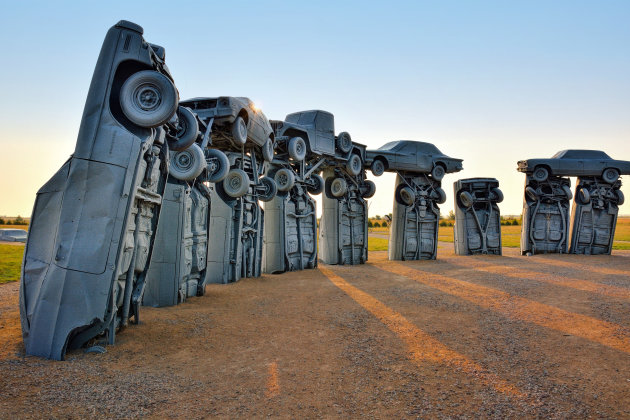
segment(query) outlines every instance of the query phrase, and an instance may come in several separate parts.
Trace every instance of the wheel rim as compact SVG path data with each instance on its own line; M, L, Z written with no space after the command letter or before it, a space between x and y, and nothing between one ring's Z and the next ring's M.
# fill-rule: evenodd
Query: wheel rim
M537 169L534 173L534 178L538 180L542 180L545 179L546 175L546 171L543 169Z
M184 117L183 119L180 113L177 129L177 137L179 138L181 137L187 132L188 128L187 122L186 121Z
M441 178L444 174L444 170L441 166L437 166L434 171L434 176L438 178Z
M182 171L186 171L192 167L194 163L194 160L190 154L186 152L182 152L178 153L174 160L175 165L178 169Z
M239 176L235 175L229 179L229 183L230 187L234 189L234 190L238 190L242 184Z
M241 138L245 138L247 133L247 128L243 119L239 119L239 121L237 127L237 131L239 135Z
M342 188L341 184L342 183L334 181L336 182L333 182L332 186L331 190L332 188L333 193L337 194L341 192Z
M286 186L288 183L288 177L285 173L281 173L278 177L278 183L283 186Z
M207 169L209 173L209 174L213 175L218 172L220 165L219 165L217 160L215 159L210 159L212 160L207 160Z
M137 87L134 92L133 98L133 102L136 107L144 111L149 112L153 111L158 108L161 102L161 95L159 89L155 85L148 83L144 83Z
M359 172L360 170L360 160L358 159L353 159L352 164L352 168L354 172Z
M375 172L379 174L381 174L384 170L384 166L382 162L380 161L376 161L375 164Z

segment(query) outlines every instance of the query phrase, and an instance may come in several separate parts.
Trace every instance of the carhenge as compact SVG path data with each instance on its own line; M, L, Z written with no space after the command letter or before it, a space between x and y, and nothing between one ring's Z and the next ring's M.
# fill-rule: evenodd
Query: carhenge
M62 360L67 350L80 347L98 336L113 344L116 331L138 320L139 312L168 170L169 144L175 144L186 131L177 118L178 94L166 64L164 48L145 42L141 26L125 21L121 21L108 31L99 56L88 93L75 150L71 157L38 192L34 206L21 276L20 291L20 310L23 336L27 354Z

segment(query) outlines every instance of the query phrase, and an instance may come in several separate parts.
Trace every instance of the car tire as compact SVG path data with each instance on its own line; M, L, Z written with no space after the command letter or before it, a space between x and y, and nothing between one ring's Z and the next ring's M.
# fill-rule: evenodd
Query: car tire
M272 161L274 156L273 141L270 137L262 147L262 154L264 161L268 162Z
M241 116L237 116L232 126L231 132L233 141L234 141L235 145L240 146L244 145L246 143L248 134L247 125L245 121Z
M439 164L436 164L433 168L431 172L432 178L437 181L441 181L445 175L446 172L443 166Z
M408 206L412 206L415 202L416 195L412 188L408 186L404 186L401 188L397 189L396 193L397 197L397 201L402 204Z
M535 168L531 175L532 179L538 182L543 182L547 180L549 176L549 172L547 168L540 166Z
M527 188L526 186L525 192L526 196L530 198L533 202L537 202L539 199L538 194L537 194L535 189L529 186Z
M362 198L368 199L369 198L373 197L376 191L376 186L374 182L369 180L367 180L366 182L365 180L366 189L362 194Z
M230 170L225 178L222 182L223 189L227 195L233 198L237 198L241 197L247 193L249 188L249 178L246 172L241 169L236 168Z
M289 140L288 147L288 151L290 158L296 161L302 161L306 156L306 144L305 140L300 137L294 137Z
M576 199L578 203L582 205L586 205L590 203L591 199L588 189L584 188L579 188L576 192Z
M355 176L360 174L362 170L362 162L360 156L356 154L351 154L351 156L350 157L346 163L346 170L350 175Z
M447 198L446 193L442 188L438 187L435 190L437 197L436 201L438 205L439 204L443 204L446 200Z
M347 186L347 182L342 178L335 178L331 183L330 190L331 188L331 193L334 198L340 198L344 196L347 192L348 187Z
M179 106L177 112L178 121L177 126L176 140L168 141L169 149L173 151L181 151L186 149L195 142L199 133L199 128L197 120L193 112L189 108L185 107Z
M602 179L609 184L613 184L619 179L620 175L619 171L613 168L608 168L603 171L602 175Z
M624 204L625 200L625 198L623 192L620 190L615 190L615 193L617 197L617 205L620 206Z
M270 201L276 196L277 192L277 185L273 178L266 176L259 178L259 184L262 186L263 192L259 193L258 197L261 201L266 202Z
M500 189L498 188L492 188L491 192L494 196L494 201L497 203L501 203L504 199L504 195Z
M228 174L230 166L229 159L225 153L216 149L206 149L206 155L205 155L207 174L207 179L209 182L216 183L222 181Z
M352 148L352 142L350 134L347 132L341 132L337 137L336 141L336 145L339 151L340 151L345 154L346 153L350 152Z
M159 126L164 124L170 120L176 112L178 105L178 93L173 83L164 74L151 70L144 70L132 74L123 84L120 91L119 102L123 113L132 123L142 127L150 128Z
M312 184L307 185L307 190L310 194L315 195L321 194L324 189L324 185L325 183L323 179L320 175L316 174L312 174L310 178L311 178Z
M474 203L474 199L472 194L468 191L463 191L459 193L459 199L462 205L467 208L471 208L472 207Z
M193 144L185 150L177 152L171 153L170 158L169 174L176 179L184 181L191 181L198 177L206 167L206 162L204 154L200 146L196 144Z
M286 168L281 168L275 173L274 178L275 182L277 185L277 190L283 192L289 191L294 186L295 182L295 177L294 173L290 170Z
M571 190L569 186L563 184L562 189L564 193L567 198L567 200L571 200L573 197L572 191Z
M385 172L386 168L386 166L382 159L376 158L372 163L370 169L374 176L380 176Z

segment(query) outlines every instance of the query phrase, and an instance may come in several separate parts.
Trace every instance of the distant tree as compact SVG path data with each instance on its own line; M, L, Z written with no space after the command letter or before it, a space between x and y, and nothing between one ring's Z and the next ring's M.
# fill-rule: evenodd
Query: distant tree
M448 219L453 220L455 220L455 214L453 210L450 210L448 215Z
M388 225L389 224L385 221L384 220L381 224L382 227L387 227Z
M373 224L371 220L368 220L368 224L367 222L368 227L373 227Z
M4 218L0 218L0 225L2 225L6 224L6 222Z
M13 225L13 222L11 220L7 220L6 223L6 225Z
M393 215L394 214L390 213L388 214L390 221L392 219Z
M517 226L519 225L519 221L517 219L513 219L512 221L512 225Z
M380 223L378 222L376 222L372 225L375 227L381 227Z
M13 222L14 225L25 225L27 224L26 220L24 220L19 214Z
M381 216L380 215L376 215L375 218L377 220L381 220Z

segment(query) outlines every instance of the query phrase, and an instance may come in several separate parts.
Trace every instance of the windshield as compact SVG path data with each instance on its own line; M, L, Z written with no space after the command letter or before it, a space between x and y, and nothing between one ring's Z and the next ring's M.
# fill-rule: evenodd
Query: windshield
M17 229L11 229L9 230L4 230L4 233L10 235L8 236L17 237L25 237L27 236L27 232L25 230Z
M552 158L561 159L611 159L605 152L596 150L564 150L555 154Z

